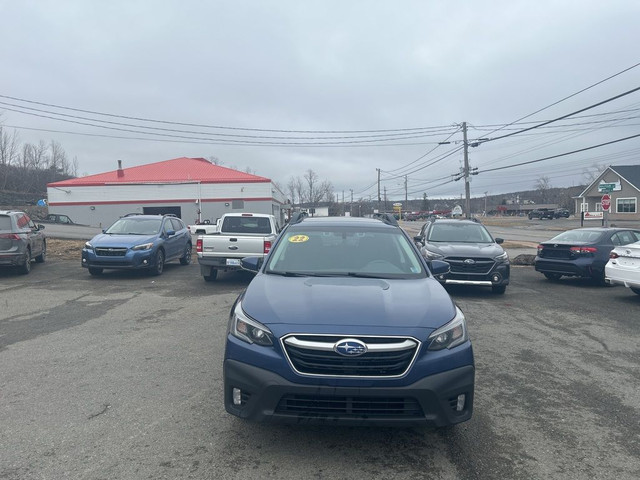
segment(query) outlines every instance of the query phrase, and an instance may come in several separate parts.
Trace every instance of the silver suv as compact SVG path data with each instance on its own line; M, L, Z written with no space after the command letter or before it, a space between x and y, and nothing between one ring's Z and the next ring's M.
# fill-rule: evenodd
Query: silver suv
M32 260L41 263L45 261L46 253L46 238L43 231L45 227L42 225L34 223L27 214L21 211L10 211L0 210L0 267L7 266L17 266L20 272L26 274L30 273Z

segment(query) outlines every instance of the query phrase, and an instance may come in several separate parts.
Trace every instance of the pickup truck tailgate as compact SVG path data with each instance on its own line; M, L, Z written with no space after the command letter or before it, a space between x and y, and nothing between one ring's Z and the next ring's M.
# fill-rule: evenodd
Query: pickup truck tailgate
M222 256L229 255L235 257L241 257L257 255L261 255L265 253L265 249L264 245L265 239L263 235L252 237L246 235L238 236L223 236L221 235L208 237L204 239L202 249L205 255L210 254L216 256Z

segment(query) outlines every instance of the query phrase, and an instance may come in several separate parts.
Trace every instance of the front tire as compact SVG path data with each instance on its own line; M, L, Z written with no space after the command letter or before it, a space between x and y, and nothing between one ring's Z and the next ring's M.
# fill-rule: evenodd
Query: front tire
M103 271L103 268L93 267L89 267L88 270L91 276L97 276L102 275Z
M162 274L163 273L165 256L164 257L164 253L162 250L158 250L155 256L155 261L154 265L152 269L152 274L156 276L158 276Z
M46 259L46 243L43 244L43 249L41 254L35 257L35 261L38 263L44 263Z
M31 270L31 253L30 249L27 249L26 251L24 263L23 264L19 266L19 271L23 274L29 274Z
M492 286L492 293L497 294L504 294L506 291L506 285L502 285L500 286Z

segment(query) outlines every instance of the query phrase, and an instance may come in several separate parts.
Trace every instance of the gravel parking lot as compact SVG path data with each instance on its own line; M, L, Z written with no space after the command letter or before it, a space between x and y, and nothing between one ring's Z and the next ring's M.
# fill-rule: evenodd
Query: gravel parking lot
M225 414L221 386L223 348L230 305L252 277L241 272L222 275L216 283L203 282L197 265L169 264L160 278L135 272L111 272L93 278L73 260L50 257L46 264L36 264L28 276L0 270L0 452L0 479L276 478L280 479L357 477L405 479L594 479L640 479L640 361L636 350L640 331L640 297L621 287L601 287L584 280L547 281L531 267L513 267L512 282L504 296L492 295L488 289L451 288L450 292L467 316L478 364L474 419L451 430L347 428L250 424Z

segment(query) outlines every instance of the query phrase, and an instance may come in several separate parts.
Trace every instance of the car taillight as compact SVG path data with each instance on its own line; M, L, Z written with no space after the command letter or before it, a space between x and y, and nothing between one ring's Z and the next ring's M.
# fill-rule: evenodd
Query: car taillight
M570 247L570 251L573 253L578 254L586 254L595 253L597 252L597 248L595 247L575 246L574 247Z
M263 251L265 254L269 253L272 245L272 242L270 241L264 241L264 247Z
M537 247L537 251L540 252L544 249L544 245L540 244Z
M610 252L609 258L614 259L619 258L619 256L616 252L612 251L613 252Z
M201 238L198 238L196 242L196 252L202 253L203 251L203 242Z
M16 234L12 233L8 234L0 234L0 238L14 240L20 240L20 236Z

